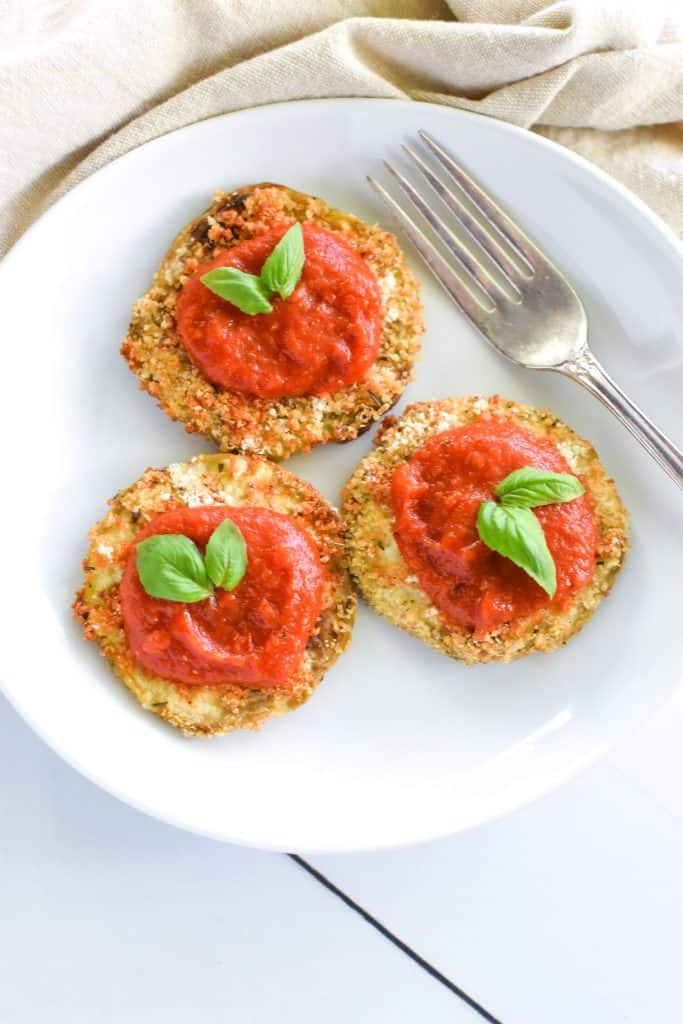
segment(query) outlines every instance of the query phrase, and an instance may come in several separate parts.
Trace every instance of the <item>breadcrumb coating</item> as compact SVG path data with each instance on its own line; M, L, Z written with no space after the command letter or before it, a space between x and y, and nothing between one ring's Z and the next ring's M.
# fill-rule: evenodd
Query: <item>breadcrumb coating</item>
M311 484L261 457L219 453L201 456L161 469L148 469L135 483L119 492L110 502L110 510L90 531L90 548L84 563L85 581L74 602L74 613L82 623L86 639L97 641L104 657L142 706L181 729L187 735L212 735L240 728L257 729L269 718L295 709L309 698L327 670L349 644L357 603L345 568L344 525L338 513ZM235 685L187 686L155 676L138 664L127 644L119 599L119 587L129 546L142 527L164 510L201 505L259 505L291 516L309 532L317 546L325 573L325 588L321 614L309 641L290 691L247 689Z
M363 459L347 483L343 495L343 513L348 527L347 544L351 574L369 605L394 625L409 632L446 655L469 664L492 661L510 661L536 651L548 653L564 645L585 624L608 593L623 563L628 547L628 519L613 480L608 477L592 445L580 438L550 410L521 405L497 396L476 396L411 404L399 420L388 416L380 427L375 441L376 449ZM394 520L390 498L392 473L399 463L408 460L429 437L473 421L483 416L508 420L551 442L557 447L581 481L592 502L598 536L595 570L588 583L576 593L566 607L510 622L482 636L448 622L428 597L404 561L394 537Z
M333 209L321 200L273 183L244 187L228 194L218 191L209 209L179 233L157 271L150 290L135 304L128 334L120 350L144 389L154 396L165 413L184 424L186 430L212 439L221 450L260 454L279 460L329 441L344 442L354 439L396 403L411 378L423 327L418 282L408 267L394 236L349 214ZM296 220L320 224L341 235L371 267L379 283L383 304L383 331L378 358L362 381L329 395L265 399L221 389L206 380L190 358L175 328L175 305L183 283L218 251L254 237L278 223L292 223Z

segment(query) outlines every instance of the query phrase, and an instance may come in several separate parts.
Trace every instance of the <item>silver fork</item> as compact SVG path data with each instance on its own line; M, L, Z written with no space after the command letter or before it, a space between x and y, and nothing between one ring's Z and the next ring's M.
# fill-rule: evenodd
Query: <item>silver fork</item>
M448 252L459 262L457 273L430 239L383 187L372 176L367 179L407 235L434 276L482 335L501 353L521 367L559 372L575 380L607 407L679 486L683 486L683 453L652 422L609 376L587 345L587 317L580 298L564 276L524 232L430 135L420 130L419 136L439 166L439 173L413 149L404 145L405 153L465 233L466 245L452 230L424 196L391 163L384 164L414 209L419 213ZM484 253L495 263L506 285L489 269Z

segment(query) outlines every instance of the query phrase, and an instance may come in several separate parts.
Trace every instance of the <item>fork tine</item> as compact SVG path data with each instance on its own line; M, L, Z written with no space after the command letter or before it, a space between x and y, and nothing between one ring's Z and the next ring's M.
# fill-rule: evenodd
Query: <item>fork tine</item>
M538 254L538 249L532 241L495 202L453 159L427 132L421 130L417 133L447 172L479 210L487 223L496 230L523 260L532 273L535 269L534 264Z
M403 149L419 170L432 188L466 231L486 252L497 265L510 286L521 295L517 284L520 274L519 268L513 264L496 239L472 215L457 195L442 182L427 163L410 146L402 145Z
M495 311L494 304L487 310L470 289L456 274L436 248L384 188L373 177L367 177L369 183L418 251L437 280L475 325L481 329L484 321L489 314Z
M430 208L428 204L405 177L394 167L389 163L385 161L385 167L397 182L399 186L409 200L427 222L444 245L495 303L496 296L505 297L504 291L486 269L452 232L448 227Z

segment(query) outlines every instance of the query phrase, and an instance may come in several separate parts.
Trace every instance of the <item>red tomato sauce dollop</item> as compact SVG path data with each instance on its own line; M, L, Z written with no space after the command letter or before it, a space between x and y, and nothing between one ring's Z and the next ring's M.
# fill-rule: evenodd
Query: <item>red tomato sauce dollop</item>
M321 611L324 578L318 550L307 533L288 516L259 507L206 506L171 510L160 514L140 532L131 546L120 587L121 607L128 644L140 665L164 679L189 685L211 685L232 684L249 688L289 690L288 682L297 669ZM136 567L135 545L148 536L160 534L182 534L194 541L203 553L213 530L228 517L240 528L247 544L248 566L242 581L230 592L217 588L211 597L195 603L182 603L152 597L143 589Z
M514 424L492 419L480 419L466 426L445 431L431 438L406 462L399 465L393 473L391 494L397 543L403 557L423 589L449 622L482 634L504 624L524 618L551 606L559 609L590 579L595 566L596 530L590 501L585 494L569 502L535 508L557 571L557 588L554 600L516 564L486 547L477 535L476 517L479 504L494 497L496 486L511 472L526 465L562 473L573 472L553 443L535 436Z
M361 380L376 359L380 345L383 321L380 288L372 270L344 238L316 224L303 224L305 259L302 275L292 295L285 301L276 294L271 298L272 313L249 315L214 293L199 280L212 269L230 266L255 275L289 226L278 226L218 254L213 260L199 267L193 277L185 283L177 301L176 316L178 332L192 360L210 382L226 389L263 398L328 394Z

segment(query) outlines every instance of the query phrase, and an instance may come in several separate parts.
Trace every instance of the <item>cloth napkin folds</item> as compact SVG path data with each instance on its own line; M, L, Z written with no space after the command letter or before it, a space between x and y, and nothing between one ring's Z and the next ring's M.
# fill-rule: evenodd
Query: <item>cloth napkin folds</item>
M266 103L307 97L364 96L412 99L441 103L499 118L538 132L590 158L635 191L683 236L683 8L678 0L446 0L199 0L31 0L4 0L0 49L0 153L0 248L6 249L52 201L108 161L165 132L217 114Z

